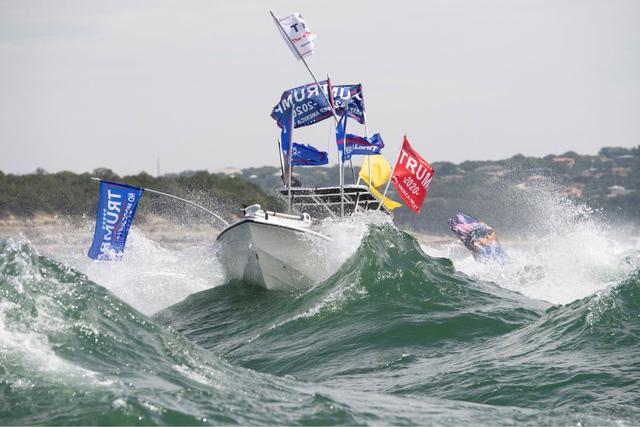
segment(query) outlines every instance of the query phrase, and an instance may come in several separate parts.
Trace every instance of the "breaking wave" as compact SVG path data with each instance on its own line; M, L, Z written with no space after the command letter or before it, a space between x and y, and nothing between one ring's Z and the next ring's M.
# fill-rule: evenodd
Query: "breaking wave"
M324 224L324 232L332 235L331 261L326 264L326 281L297 294L269 292L238 282L226 283L215 255L215 245L198 243L179 250L166 249L138 231L132 231L125 259L121 264L91 262L78 255L44 256L24 237L0 240L0 424L564 424L638 424L637 403L640 399L640 276L637 241L613 234L601 221L571 205L554 204L546 208L558 213L553 221L564 221L556 234L543 226L530 236L511 236L502 242L511 260L505 267L477 264L457 245L420 245L411 235L399 231L384 217L364 217Z

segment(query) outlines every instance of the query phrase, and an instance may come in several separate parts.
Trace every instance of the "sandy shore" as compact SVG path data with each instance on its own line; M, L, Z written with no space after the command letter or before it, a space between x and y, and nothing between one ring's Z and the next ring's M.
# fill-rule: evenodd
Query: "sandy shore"
M38 246L64 242L70 244L89 244L94 233L95 218L67 217L44 214L37 214L32 217L25 218L13 217L0 218L0 238L5 238L23 235ZM158 216L146 215L143 221L136 221L135 228L143 232L148 238L170 248L179 249L201 243L214 241L221 229L217 226L198 222L183 223L174 222Z

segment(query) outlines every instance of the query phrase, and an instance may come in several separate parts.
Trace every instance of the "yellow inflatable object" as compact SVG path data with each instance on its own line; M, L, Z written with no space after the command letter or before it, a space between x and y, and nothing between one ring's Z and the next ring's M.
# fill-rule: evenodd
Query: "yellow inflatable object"
M363 158L362 166L359 173L360 178L368 184L369 182L369 160L370 158L371 168L371 183L373 187L379 187L385 184L391 175L391 167L382 155L374 155L369 157L369 159Z
M372 155L374 156L369 156L371 165L371 178L372 184L371 191L380 201L383 197L382 195L375 187L380 187L385 184L391 175L391 167L382 155ZM369 182L369 160L365 158L359 173L359 176L368 186ZM384 197L383 203L387 209L392 210L401 206L401 203L392 200L387 197Z

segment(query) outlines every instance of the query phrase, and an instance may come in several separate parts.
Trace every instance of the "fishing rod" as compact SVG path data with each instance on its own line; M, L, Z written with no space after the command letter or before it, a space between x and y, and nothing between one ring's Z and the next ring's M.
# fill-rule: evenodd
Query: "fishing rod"
M202 210L212 215L226 226L230 226L228 222L218 215L210 210L200 205L186 199L173 195L167 193L152 189L140 187L138 187L147 192L164 196L178 200L193 206ZM90 178L95 181L104 182L110 182L105 180L95 177Z

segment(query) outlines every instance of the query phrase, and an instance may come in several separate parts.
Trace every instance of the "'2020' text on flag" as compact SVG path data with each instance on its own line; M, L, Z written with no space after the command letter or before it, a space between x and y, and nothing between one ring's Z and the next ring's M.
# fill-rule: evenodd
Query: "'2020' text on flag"
M398 192L408 206L418 214L420 211L430 185L432 179L435 173L430 164L413 149L405 136L403 143L392 177L392 181Z
M333 99L337 114L342 116L346 108L348 116L363 124L365 118L363 93L361 84L340 85L330 85L328 80L319 81L320 88L316 83L310 83L284 91L279 101L272 109L271 117L276 120L279 127L283 128L287 123L292 108L295 112L295 120L294 127L298 128L314 124L331 117L333 113L327 99Z
M283 18L278 18L278 24L281 29L281 34L290 41L285 40L285 41L292 51L292 52L298 61L303 57L307 57L312 55L314 50L314 45L313 40L317 37L309 29L303 17L300 13L295 13Z

